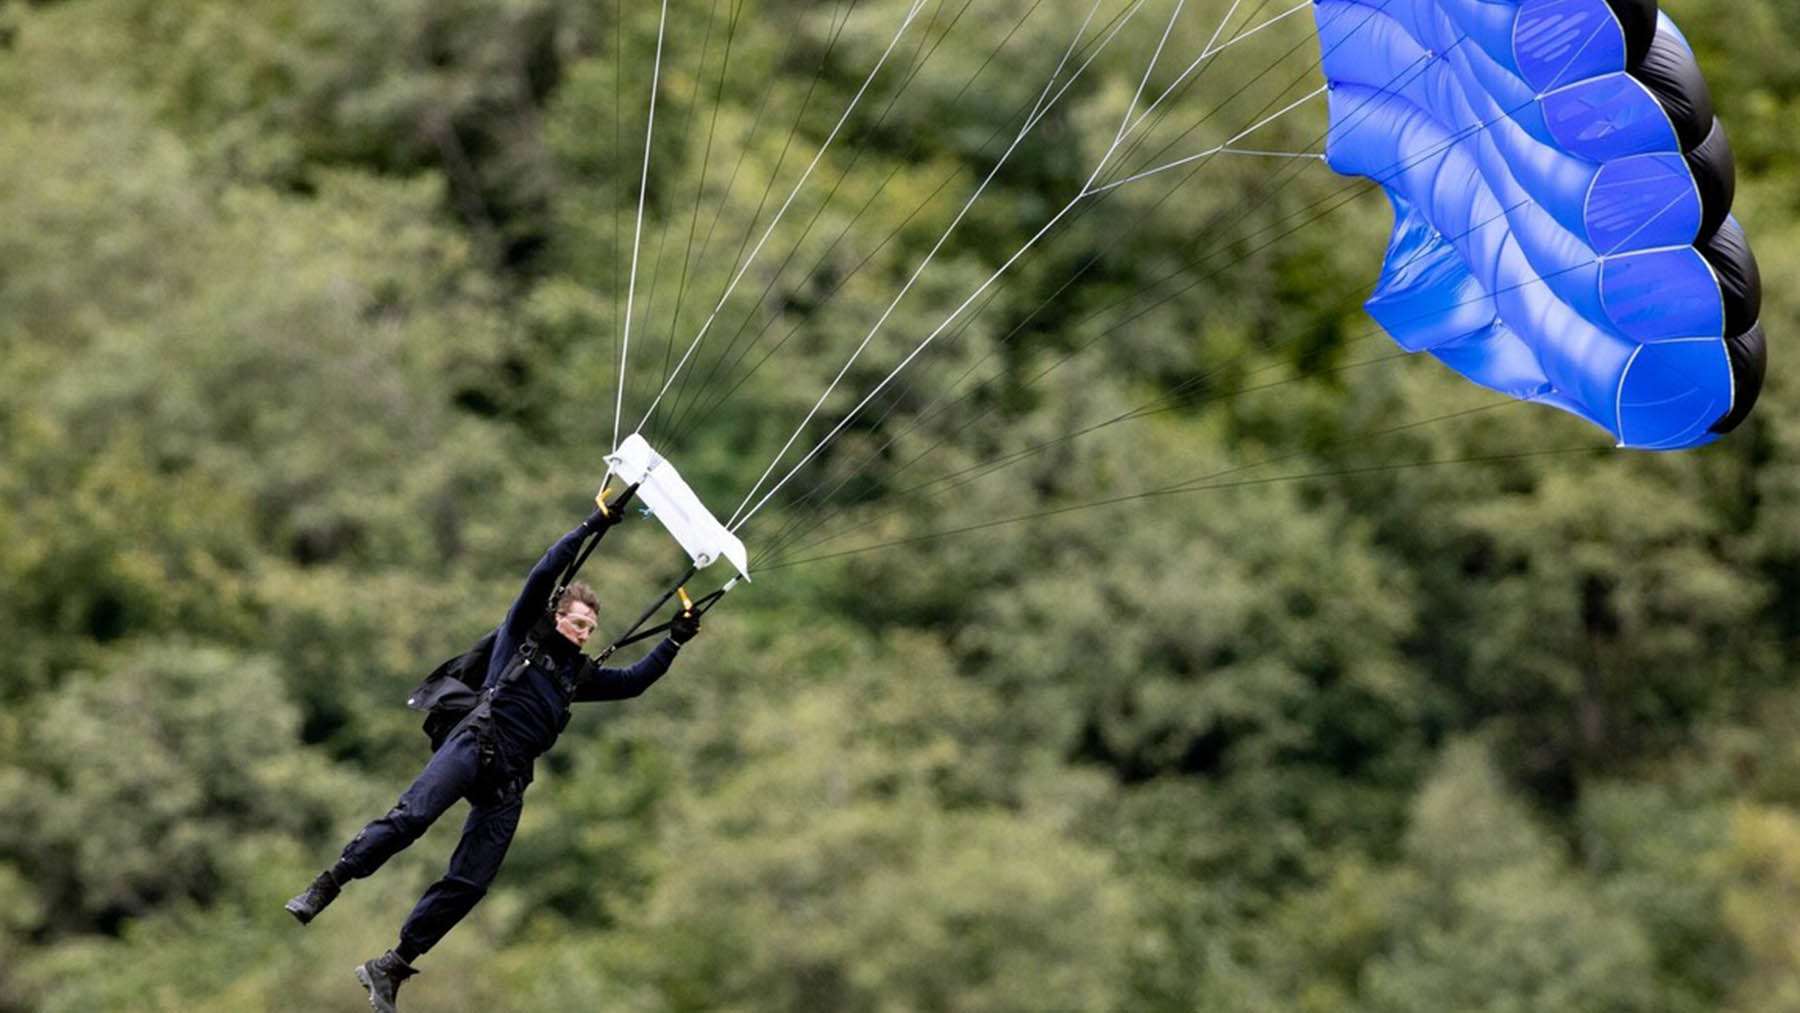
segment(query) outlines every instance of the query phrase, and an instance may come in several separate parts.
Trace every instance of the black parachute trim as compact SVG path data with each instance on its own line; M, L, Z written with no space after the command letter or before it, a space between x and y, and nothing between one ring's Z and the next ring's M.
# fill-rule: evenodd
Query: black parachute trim
M1662 108L1676 133L1702 205L1701 223L1694 245L1711 267L1720 288L1724 314L1724 339L1732 373L1732 408L1709 428L1713 433L1729 433L1747 418L1759 397L1766 373L1767 351L1760 315L1762 292L1760 273L1742 228L1729 214L1735 197L1735 158L1723 124L1717 119L1714 103L1691 49L1671 24L1659 17L1655 0L1607 0L1626 37L1629 74L1650 92Z
M1735 218L1728 218L1714 234L1697 247L1714 271L1722 293L1725 312L1725 332L1727 336L1744 334L1752 328L1759 319L1763 293L1759 267L1742 228Z
M1735 157L1722 122L1715 118L1711 132L1698 146L1684 154L1702 203L1702 221L1699 235L1703 240L1711 236L1727 218L1735 198Z
M1629 69L1634 69L1643 61L1649 51L1657 30L1658 0L1606 0L1624 34Z
M1702 143L1712 131L1715 115L1714 105L1708 88L1692 53L1677 34L1664 25L1657 31L1646 56L1630 73L1653 93L1674 126L1684 151L1692 151Z
M1726 345L1733 373L1734 402L1731 410L1710 427L1711 433L1729 433L1745 420L1754 406L1762 388L1766 372L1767 352L1762 324L1758 322L1743 334L1727 338Z

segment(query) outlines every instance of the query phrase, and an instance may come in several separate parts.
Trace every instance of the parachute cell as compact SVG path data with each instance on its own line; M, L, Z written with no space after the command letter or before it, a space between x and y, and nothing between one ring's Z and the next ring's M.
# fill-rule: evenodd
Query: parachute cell
M1729 214L1735 180L1731 151L1688 42L1650 0L1322 0L1314 7L1331 107L1326 157L1336 172L1373 179L1387 191L1396 214L1393 235L1368 311L1405 350L1428 352L1471 380L1507 395L1560 407L1608 430L1621 446L1669 450L1706 443L1741 423L1759 393L1766 354L1760 325L1760 280L1742 228Z

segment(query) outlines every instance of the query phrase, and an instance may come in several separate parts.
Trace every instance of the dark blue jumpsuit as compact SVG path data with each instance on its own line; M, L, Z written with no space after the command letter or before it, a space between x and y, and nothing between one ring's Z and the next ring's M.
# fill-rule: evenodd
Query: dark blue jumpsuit
M534 663L492 699L489 727L466 726L445 741L391 811L367 825L347 846L331 872L340 883L367 876L422 835L454 802L467 797L472 807L446 873L427 890L402 926L398 954L409 962L428 950L475 906L498 871L519 822L524 787L529 783L534 760L553 744L566 722L570 702L625 699L639 695L666 672L679 646L666 638L641 660L624 669L597 667L544 619L556 582L600 519L598 513L556 542L533 568L497 635L484 689L494 687L528 641L535 641ZM483 736L489 748L488 764L483 765Z

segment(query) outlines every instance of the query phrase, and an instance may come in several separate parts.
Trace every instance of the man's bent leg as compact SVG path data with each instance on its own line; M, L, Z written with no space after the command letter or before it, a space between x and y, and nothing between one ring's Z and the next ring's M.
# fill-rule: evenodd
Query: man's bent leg
M476 732L471 728L459 733L436 752L420 775L404 792L393 809L370 823L348 844L331 872L339 884L370 875L391 857L418 839L442 813L474 787L479 769L479 750Z
M497 873L518 825L522 808L522 795L515 794L509 799L490 806L476 806L469 815L445 876L432 885L417 904L402 927L397 952L410 962L433 946L479 902Z

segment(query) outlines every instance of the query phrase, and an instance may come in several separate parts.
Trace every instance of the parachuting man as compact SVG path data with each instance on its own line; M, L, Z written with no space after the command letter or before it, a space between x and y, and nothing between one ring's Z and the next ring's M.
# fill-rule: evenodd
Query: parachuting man
M486 667L478 700L447 729L428 763L390 811L370 823L346 845L337 861L284 906L303 925L317 916L349 882L369 876L419 837L458 800L466 798L472 806L445 874L428 888L401 927L396 947L354 968L374 1010L393 1013L399 986L417 971L412 964L473 909L497 873L519 823L525 787L530 783L535 759L551 747L567 724L573 702L619 700L638 696L665 674L679 651L700 629L698 617L685 611L668 625L667 636L639 661L626 668L601 667L581 651L596 628L599 600L590 586L577 582L557 591L558 576L571 574L585 541L598 538L625 516L622 496L611 505L602 500L593 514L553 544L533 568L501 625L471 651L442 665L420 690L459 667L472 675Z

